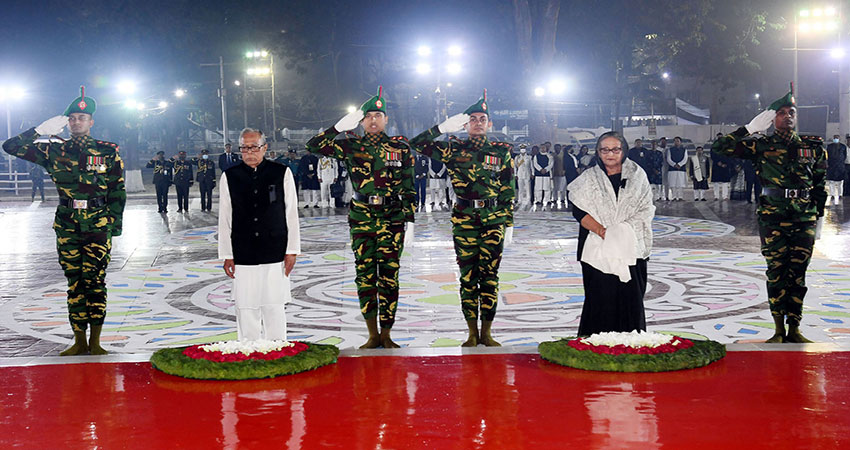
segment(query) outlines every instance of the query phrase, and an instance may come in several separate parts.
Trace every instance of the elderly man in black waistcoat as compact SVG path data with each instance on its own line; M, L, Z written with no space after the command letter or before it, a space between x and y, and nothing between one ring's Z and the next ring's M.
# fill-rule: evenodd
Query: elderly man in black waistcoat
M220 180L219 235L219 258L224 260L224 272L234 280L232 289L235 305L239 340L250 341L261 339L272 340L286 340L285 304L291 299L289 275L295 264L296 256L300 251L300 230L297 211L298 201L293 175L287 166L263 158L268 147L263 132L246 127L240 134L239 147L242 157L241 162L225 171Z

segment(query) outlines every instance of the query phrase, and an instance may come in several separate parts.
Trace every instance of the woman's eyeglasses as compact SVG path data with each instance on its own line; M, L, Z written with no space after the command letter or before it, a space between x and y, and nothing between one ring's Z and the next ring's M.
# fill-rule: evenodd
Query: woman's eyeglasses
M604 148L604 147L599 149L599 153L604 154L609 154L613 153L618 154L622 152L622 148L621 147L611 148Z

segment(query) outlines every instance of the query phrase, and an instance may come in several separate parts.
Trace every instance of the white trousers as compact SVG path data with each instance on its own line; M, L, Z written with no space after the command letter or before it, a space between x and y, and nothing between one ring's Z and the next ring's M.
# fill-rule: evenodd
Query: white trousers
M302 189L304 197L305 204L308 206L316 206L319 204L320 194L320 190Z
M661 200L663 197L663 186L660 184L651 184L651 187L653 195L653 200Z
M445 196L446 180L442 179L437 179L434 178L430 179L429 178L428 189L431 201L436 205L446 204L446 200Z
M342 200L345 205L347 205L351 200L353 196L353 187L350 178L344 182L345 189Z
M729 200L730 191L730 182L712 182L714 195L715 200Z
M552 200L560 202L566 202L566 176L552 176L552 183L553 187L552 191Z
M327 181L324 178L320 184L320 200L321 206L326 207L332 207L331 203L333 200L330 195L330 188L333 183L333 180Z
M672 191L672 197L675 199L683 199L683 191L685 186L686 180L686 175L684 171L679 171L670 170L668 173L668 180L669 186Z
M842 194L843 186L842 187L843 181L826 180L826 185L828 197L831 196L836 200L840 198Z
M547 176L535 176L535 199L536 203L541 203L545 205L546 201L551 201L551 178Z
M240 341L251 341L260 339L275 340L286 340L286 327L285 304L291 300L290 283L289 277L284 275L284 263L276 263L257 265L236 265L231 295L235 302L238 337Z
M517 177L518 195L518 204L523 206L527 206L531 200L531 181L529 177Z
M695 189L694 192L694 200L701 200L705 198L705 192L707 192L707 188L706 190L702 189Z

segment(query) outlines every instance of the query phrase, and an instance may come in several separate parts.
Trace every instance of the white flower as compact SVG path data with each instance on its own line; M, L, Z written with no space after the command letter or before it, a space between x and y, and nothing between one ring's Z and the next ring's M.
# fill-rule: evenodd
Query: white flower
M623 345L627 347L636 348L644 347L655 348L661 345L671 343L676 346L680 341L672 336L664 334L652 332L643 332L635 330L631 332L606 332L594 334L588 337L580 339L581 343L598 346L607 346L612 347L618 345Z
M292 347L294 343L283 340L267 340L261 339L254 341L241 341L237 340L217 342L216 343L199 346L200 349L207 352L214 352L218 351L224 354L230 354L241 353L248 355L257 352L265 354L274 351L278 351L286 347Z

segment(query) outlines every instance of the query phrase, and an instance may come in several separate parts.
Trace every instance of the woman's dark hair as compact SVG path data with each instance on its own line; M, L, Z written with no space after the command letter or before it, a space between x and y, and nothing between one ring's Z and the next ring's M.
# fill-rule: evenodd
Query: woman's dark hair
M620 141L620 145L622 149L621 158L621 162L625 161L628 155L629 146L626 140L619 132L614 131L610 131L600 135L597 141L596 146L596 159L598 164L604 169L604 165L601 159L599 154L599 150L601 146L602 141L608 138L616 138Z

